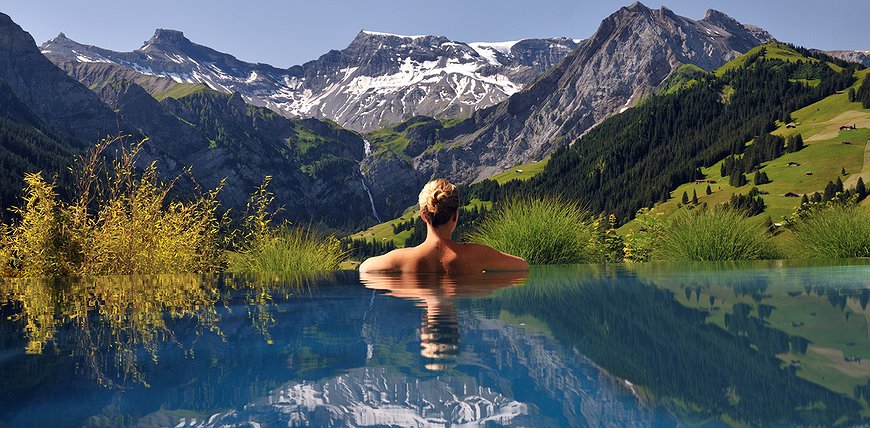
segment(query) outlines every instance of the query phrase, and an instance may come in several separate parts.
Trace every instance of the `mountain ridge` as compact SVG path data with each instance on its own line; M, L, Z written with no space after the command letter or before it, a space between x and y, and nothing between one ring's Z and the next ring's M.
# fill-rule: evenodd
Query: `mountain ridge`
M114 75L110 69L106 77L97 77L86 87L47 59L30 36L7 15L0 14L0 89L7 88L9 104L0 109L0 118L11 123L7 128L16 130L13 151L0 150L5 168L0 194L4 209L16 203L7 199L19 194L24 173L42 170L46 174L64 173L74 157L108 136L126 134L131 141L148 137L140 152L139 167L155 161L163 179L170 181L191 171L190 180L178 180L176 190L189 195L199 184L206 188L223 187L218 196L225 208L242 212L249 196L266 177L271 175L276 204L287 207L281 217L300 223L324 224L328 227L351 229L371 220L368 199L357 167L364 154L364 142L357 134L315 119L288 119L266 109L246 104L238 93L224 94L208 90L190 93L182 102L169 97L160 102L131 79ZM53 147L54 157L47 158L44 151ZM98 63L102 67L121 68L111 63ZM3 111L21 104L11 112Z
M176 82L203 83L215 90L228 93L239 91L249 103L267 107L288 117L328 118L354 130L371 130L388 123L396 123L420 114L432 116L461 116L503 100L568 54L577 44L574 39L564 38L518 40L505 50L503 42L466 44L435 35L406 36L363 30L343 50L331 50L313 61L283 69L260 63L246 63L232 56L192 42L181 31L158 29L142 47L131 52L116 52L76 42L61 34L41 45L42 52L65 71L82 65L110 62L143 74L173 78Z

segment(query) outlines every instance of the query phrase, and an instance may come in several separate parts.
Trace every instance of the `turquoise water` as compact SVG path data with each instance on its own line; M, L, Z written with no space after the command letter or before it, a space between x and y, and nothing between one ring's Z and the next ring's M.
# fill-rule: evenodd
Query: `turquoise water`
M355 272L340 272L315 278L292 279L188 276L100 278L96 280L0 282L0 426L78 427L83 426L503 426L852 425L864 423L870 391L870 327L870 260L853 260L816 264L776 262L680 265L662 264L536 267L527 276L508 274L453 278L430 276L360 276Z

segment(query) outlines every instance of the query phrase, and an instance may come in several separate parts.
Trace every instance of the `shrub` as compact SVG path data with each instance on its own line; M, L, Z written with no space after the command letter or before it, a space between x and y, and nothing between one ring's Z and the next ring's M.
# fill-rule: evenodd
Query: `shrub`
M764 228L747 218L744 213L734 209L717 207L709 210L702 209L676 213L665 227L660 240L654 251L654 258L672 261L702 261L747 260L761 259L774 257L775 251Z
M8 245L0 254L6 253L10 261L4 265L7 274L26 277L39 276L214 272L226 267L221 228L227 223L218 216L217 189L184 202L167 200L174 183L165 184L159 181L156 166L152 163L140 174L136 172L135 164L143 141L131 146L122 146L107 166L103 153L110 145L124 138L117 137L103 141L77 160L78 167L75 172L78 182L70 204L58 199L54 182L46 181L38 172L25 175L24 205L14 210L21 220L8 228Z
M854 205L845 205L832 204L822 208L811 211L805 218L794 227L796 249L801 256L812 258L837 258L870 257L870 209Z
M250 248L234 259L230 267L232 271L249 274L260 273L273 273L295 275L302 275L322 271L337 270L341 262L346 258L346 253L339 240L334 237L321 237L310 229L286 227L263 236L251 244Z
M659 214L653 214L649 208L641 208L637 213L635 219L636 228L628 233L625 238L624 257L624 262L647 262L652 259L654 250L663 235L665 223L661 218Z
M476 231L469 235L470 241L487 245L504 252L522 257L530 264L562 264L600 261L602 256L601 239L602 220L587 213L575 204L552 198L546 199L520 199L508 201L485 219Z

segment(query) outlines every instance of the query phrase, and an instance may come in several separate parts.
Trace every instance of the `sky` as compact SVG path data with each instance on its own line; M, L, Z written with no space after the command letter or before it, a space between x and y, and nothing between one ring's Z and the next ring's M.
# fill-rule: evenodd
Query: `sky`
M131 51L142 46L157 28L180 29L192 41L235 56L243 61L267 63L279 67L287 67L315 59L330 50L345 48L361 29L409 35L422 34L442 35L457 41L503 41L527 38L564 36L574 38L587 38L596 31L602 19L632 1L595 0L308 0L259 0L237 1L215 0L154 0L133 2L128 0L1 0L0 11L9 15L40 44L62 32L72 40L117 51ZM779 40L811 48L870 50L869 0L674 0L642 2L650 8L665 6L682 16L699 20L710 7L722 11L741 22L761 26Z

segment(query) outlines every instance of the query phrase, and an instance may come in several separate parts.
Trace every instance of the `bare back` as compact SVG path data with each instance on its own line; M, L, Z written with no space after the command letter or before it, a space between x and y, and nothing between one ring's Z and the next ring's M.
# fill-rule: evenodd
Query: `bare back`
M528 264L521 258L504 253L484 245L474 244L462 244L447 240L427 241L415 247L394 250L384 255L371 258L360 265L360 271L365 272L385 271L404 272L426 272L456 274L479 273L483 271L523 271L528 269Z

